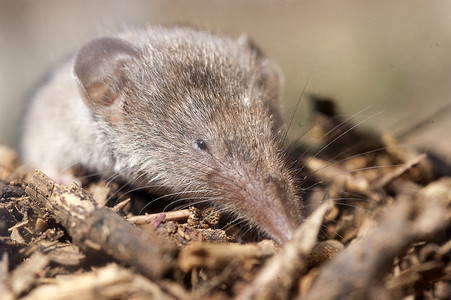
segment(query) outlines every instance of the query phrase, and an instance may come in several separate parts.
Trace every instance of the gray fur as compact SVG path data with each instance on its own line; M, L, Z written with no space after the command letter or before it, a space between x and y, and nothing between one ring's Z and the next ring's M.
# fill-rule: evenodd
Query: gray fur
M50 81L38 91L32 102L23 136L22 151L24 160L52 174L61 175L68 167L78 163L93 172L101 172L105 176L118 173L124 180L160 193L184 193L180 198L208 199L253 223L280 242L288 240L301 220L300 205L291 173L283 161L281 139L282 126L279 108L280 78L278 67L271 61L245 36L235 40L188 28L149 27L145 30L130 30L114 38L106 38L89 43L81 49L77 56L58 70Z

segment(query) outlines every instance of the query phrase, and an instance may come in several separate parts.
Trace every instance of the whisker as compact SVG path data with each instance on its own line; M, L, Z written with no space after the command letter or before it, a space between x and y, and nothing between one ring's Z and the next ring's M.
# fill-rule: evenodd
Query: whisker
M378 115L382 113L383 112L380 112L376 113L355 124L339 135L316 152L314 156L316 157L317 156L325 149L336 141L343 136L357 127L371 119ZM368 109L373 106L370 106L366 108L355 114L355 115L360 113Z
M374 114L355 124L343 132L325 145L321 148L316 153L311 156L316 157L320 154L320 153L326 149L332 144L343 136L362 124L367 121L381 113L382 112L379 112ZM351 120L360 114L361 114L365 111L371 108L373 106L369 106L352 115L338 124L320 137L320 140L323 140L328 136L337 131L338 128L347 124ZM306 153L312 149L313 149L313 145L311 145L298 157L303 157ZM301 167L302 170L305 166L305 165Z
M310 175L314 174L323 170L327 168L350 160L358 157L367 155L373 153L385 150L386 148L387 147L382 147L380 148L371 150L353 155L339 160L335 160L334 158L338 156L338 155L325 161L326 164L322 167L311 172ZM302 171L299 169L297 169L297 171ZM308 179L308 177L305 178Z
M61 172L64 173L68 171L73 168L77 165L81 163L79 162L75 162L71 164L62 169Z
M189 203L185 203L177 207L177 209L185 209L191 206L195 206L200 204L209 203L210 203L215 200L213 200L209 197L200 197L196 199L204 199L202 200L198 200L190 198L182 199L179 200L181 201L172 202L166 206L164 210L166 210L170 205L175 204L176 204L176 202L186 201L189 200Z
M323 52L325 47L320 47L320 51L316 52L316 54L312 67L309 72L307 79L303 87L300 95L296 104L295 109L294 109L288 125L286 128L284 135L282 139L282 144L284 144L286 140L288 133L288 132L291 127L292 123L299 108L302 99L305 93L310 82L310 80L316 67L319 58ZM330 27L329 25L324 35L321 44L324 44L326 40L329 33Z
M183 191L181 192L177 192L166 194L157 198L153 199L147 203L145 207L140 211L140 215L141 214L143 209L147 207L149 205L155 202L163 199L172 197L177 196L195 193L190 191L190 192ZM175 204L179 202L184 201L191 199L192 198L180 198L170 202L163 210L165 212L169 205ZM197 193L202 192L206 192L204 191L197 191Z
M78 179L89 179L94 177L101 176L105 173L103 172L97 172L93 173L89 173L82 176L77 176Z

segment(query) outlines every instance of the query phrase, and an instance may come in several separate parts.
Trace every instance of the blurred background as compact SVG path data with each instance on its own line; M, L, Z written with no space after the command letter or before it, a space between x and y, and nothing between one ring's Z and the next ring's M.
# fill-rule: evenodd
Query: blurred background
M356 122L371 118L364 125L397 134L423 121L428 125L409 136L406 142L425 146L451 159L451 58L451 1L392 0L368 1L349 0L329 1L307 0L302 1L274 0L85 0L72 1L54 0L0 0L0 144L17 147L20 117L29 97L48 71L69 56L90 38L116 32L124 28L137 27L154 24L182 24L199 26L237 37L243 32L247 32L265 52L281 66L285 75L284 99L287 123L291 118L302 91L306 87L306 93L335 98L343 114L349 116L357 113ZM310 108L305 98L301 100L288 135L293 140L306 130L304 121ZM440 110L442 115L433 115Z

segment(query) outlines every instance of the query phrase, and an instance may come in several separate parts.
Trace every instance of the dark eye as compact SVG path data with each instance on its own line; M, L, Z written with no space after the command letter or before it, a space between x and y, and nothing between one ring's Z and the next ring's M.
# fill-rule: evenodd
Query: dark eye
M205 141L201 139L198 139L196 142L197 145L199 149L204 150L202 151L207 151L208 149L207 145Z

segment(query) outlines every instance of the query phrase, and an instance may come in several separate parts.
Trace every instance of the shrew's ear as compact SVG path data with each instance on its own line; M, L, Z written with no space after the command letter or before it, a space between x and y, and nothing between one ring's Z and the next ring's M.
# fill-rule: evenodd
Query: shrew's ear
M242 33L237 39L237 43L242 47L249 51L254 55L255 55L256 59L260 59L264 58L264 55L262 51L255 43L250 36L246 33Z
M122 88L125 80L123 70L123 66L126 61L138 56L139 52L133 45L119 38L105 37L93 40L82 47L76 57L74 67L74 74L78 82L79 89L84 101L93 112L100 113L107 111L110 106L115 103Z
M256 80L257 85L261 87L262 90L266 92L265 98L268 103L269 107L278 106L280 97L280 94L283 82L283 77L282 72L279 66L274 62L268 58L263 52L247 34L244 33L238 38L237 43L247 51L254 58L256 66L259 71Z

